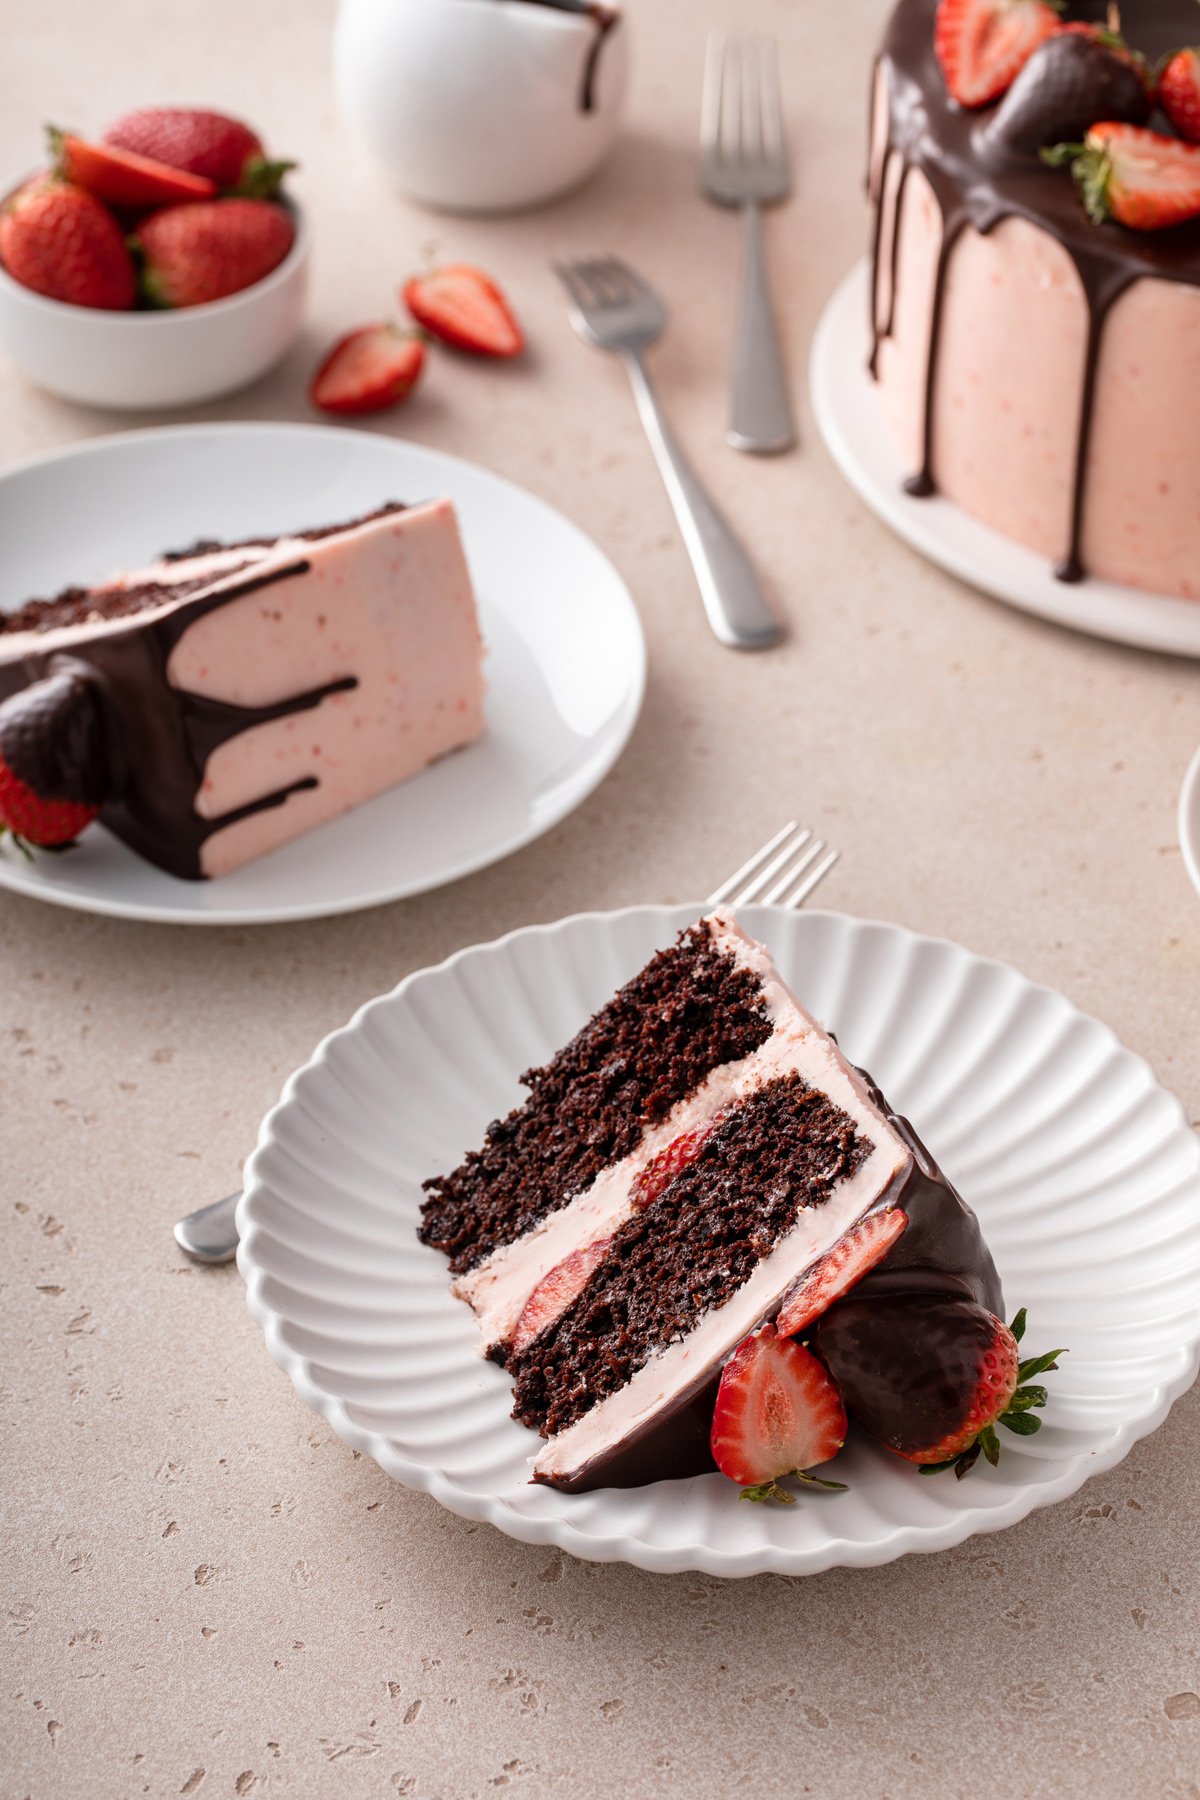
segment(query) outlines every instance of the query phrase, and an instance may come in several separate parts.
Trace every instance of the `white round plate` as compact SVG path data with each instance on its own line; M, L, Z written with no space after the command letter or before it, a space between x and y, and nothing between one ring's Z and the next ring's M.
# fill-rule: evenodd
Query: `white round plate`
M644 686L645 648L636 609L622 580L595 544L556 510L510 482L471 463L400 439L324 425L232 423L152 429L102 439L18 465L0 477L0 609L12 610L31 595L48 594L206 537L232 539L349 519L390 499L418 500L447 494L455 503L479 602L489 682L486 737L411 780L232 874L204 883L177 879L143 861L100 827L91 828L69 854L29 861L0 848L0 884L57 904L129 918L200 924L266 923L346 912L415 894L470 873L524 846L580 804L610 770L635 725Z
M518 931L412 976L325 1040L263 1123L239 1211L239 1263L271 1354L345 1442L457 1513L592 1560L624 1560L651 1570L800 1574L945 1548L1066 1497L1156 1427L1196 1376L1200 1318L1200 1142L1148 1066L1060 995L953 944L831 913L744 907L742 923L770 946L786 979L912 1119L980 1215L1003 1280L1008 1308L1029 1307L1028 1353L1068 1344L1038 1436L1006 1439L999 1468L928 1480L890 1454L854 1437L837 1464L851 1491L782 1508L746 1506L722 1475L572 1496L528 1482L537 1438L511 1420L508 1376L476 1355L474 1315L450 1294L446 1260L416 1240L421 1179L452 1167L521 1096L517 1072L544 1061L660 946L697 915L694 908L639 907Z
M1091 577L1076 585L1057 580L1047 560L985 525L943 497L915 498L903 492L903 480L910 471L902 464L882 416L876 391L867 369L868 267L865 261L851 271L829 300L815 334L810 361L810 385L817 423L831 456L867 505L918 552L974 587L1021 609L1084 632L1139 647L1181 655L1200 656L1200 604Z
M1179 799L1178 826L1184 865L1195 888L1200 892L1200 749L1198 749L1186 772Z

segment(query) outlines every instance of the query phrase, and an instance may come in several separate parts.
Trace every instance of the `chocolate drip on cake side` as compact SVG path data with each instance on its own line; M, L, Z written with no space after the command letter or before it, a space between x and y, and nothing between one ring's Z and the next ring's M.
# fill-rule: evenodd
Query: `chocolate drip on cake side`
M584 113L595 112L599 65L602 51L609 36L620 21L621 15L619 8L604 4L599 0L522 0L526 4L536 5L588 19L593 27L593 36L584 62L578 93L578 110Z
M1004 219L1020 217L1052 236L1072 259L1083 293L1087 318L1068 517L1064 521L1064 553L1054 572L1065 582L1083 578L1082 540L1086 516L1088 457L1105 321L1114 302L1133 282L1146 277L1200 286L1200 221L1157 232L1136 233L1110 221L1098 226L1087 217L1074 183L1064 171L1046 168L1036 157L1008 160L987 155L979 142L995 109L964 110L949 96L934 50L935 0L902 0L894 13L875 72L886 90L886 123L871 254L870 374L877 379L880 347L893 333L903 204L907 176L915 166L927 178L941 217L942 239L937 260L924 375L921 463L904 483L906 492L921 498L936 492L934 415L946 281L954 247L968 225L985 237ZM1170 0L1130 25L1137 44L1151 59L1195 36L1196 16L1193 0ZM888 174L894 156L901 158L899 179L892 202L891 277L887 319L879 321L879 283ZM1102 21L1104 8L1098 4L1071 7L1071 18Z
M131 614L122 628L81 637L78 642L39 654L35 648L0 670L0 698L47 677L69 674L90 685L102 711L111 776L110 794L102 808L101 821L134 850L178 877L204 879L201 855L206 840L224 827L284 804L291 794L320 785L314 773L209 820L195 810L207 761L220 745L256 726L316 708L327 697L357 687L357 678L348 676L273 703L247 707L190 693L171 684L167 670L172 649L200 617L309 570L310 564L302 558L277 568L230 578L170 605L166 612Z

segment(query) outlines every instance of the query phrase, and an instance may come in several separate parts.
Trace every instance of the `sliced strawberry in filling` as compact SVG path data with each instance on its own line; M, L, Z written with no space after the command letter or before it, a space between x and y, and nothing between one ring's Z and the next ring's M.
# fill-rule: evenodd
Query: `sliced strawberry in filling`
M892 1207L866 1216L815 1262L785 1298L776 1322L780 1336L791 1337L800 1332L840 1299L886 1256L908 1225L908 1217L901 1208Z
M520 1353L577 1298L608 1251L612 1239L606 1236L578 1248L551 1269L535 1287L518 1318L509 1346L511 1352Z
M701 1125L678 1135L650 1160L632 1183L629 1198L633 1210L644 1210L655 1201L683 1169L694 1160L707 1140L726 1115L728 1109L720 1109Z

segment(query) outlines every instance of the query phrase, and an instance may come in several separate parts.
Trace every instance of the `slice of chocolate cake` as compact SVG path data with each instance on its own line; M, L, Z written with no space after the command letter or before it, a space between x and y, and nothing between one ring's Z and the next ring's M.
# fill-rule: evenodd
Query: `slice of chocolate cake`
M716 1384L725 1361L753 1328L785 1309L807 1325L859 1279L884 1283L891 1259L915 1275L905 1291L945 1271L950 1290L991 1308L1000 1305L999 1285L974 1219L872 1085L787 990L764 947L745 936L729 913L716 912L687 930L622 989L547 1066L523 1077L531 1092L524 1106L490 1127L484 1145L451 1174L428 1181L421 1237L450 1256L455 1292L475 1307L487 1353L514 1376L515 1416L546 1438L533 1478L569 1490L636 1483L713 1467L709 1441ZM870 1231L871 1259L846 1251L886 1212L886 1229Z
M38 799L100 807L100 820L141 855L177 876L220 876L418 772L439 757L480 737L483 729L483 653L473 592L450 501L436 500L409 508L391 504L364 518L291 535L224 545L205 542L89 588L72 588L0 618L0 761Z

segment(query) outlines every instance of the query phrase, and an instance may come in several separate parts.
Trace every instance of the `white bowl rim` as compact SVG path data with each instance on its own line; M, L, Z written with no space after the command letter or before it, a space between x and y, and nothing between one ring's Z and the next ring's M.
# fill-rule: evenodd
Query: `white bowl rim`
M545 4L523 7L520 16L530 27L551 33L568 31L576 35L582 25L593 29L591 16L585 11ZM507 11L512 0L501 0L501 8L497 7L496 0L455 0L456 5L481 13L495 15L497 11ZM625 0L609 0L616 15L612 25L628 24L628 6Z
M173 308L113 309L83 306L50 298L15 280L0 262L0 294L6 293L51 317L84 316L93 321L103 320L115 330L134 330L153 321L152 329L181 329L187 320L224 316L283 283L309 255L310 239L306 210L289 195L283 203L294 217L296 230L293 243L283 260L264 276L249 286L220 299L188 307ZM35 172L4 188L1 204L38 176Z

